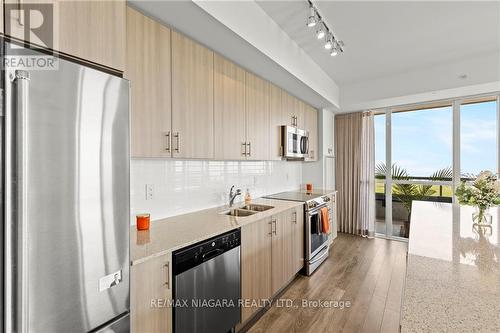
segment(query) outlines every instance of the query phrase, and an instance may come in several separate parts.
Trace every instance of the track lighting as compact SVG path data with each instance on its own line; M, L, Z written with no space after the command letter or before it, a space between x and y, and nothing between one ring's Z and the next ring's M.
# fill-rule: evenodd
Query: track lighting
M324 38L325 34L325 29L323 24L321 23L320 23L316 31L316 35L317 39L321 39Z
M313 27L317 24L316 11L312 4L311 3L309 10L309 15L307 21L307 26L309 27Z
M330 50L333 46L333 38L331 34L329 35L328 35L325 43L324 46L325 49Z
M324 19L319 12L312 2L312 0L307 0L309 7L309 13L307 19L307 26L312 27L317 26L316 31L316 39L320 40L326 37L324 48L329 51L330 55L334 57L343 52L344 43L336 38L332 30L328 26Z

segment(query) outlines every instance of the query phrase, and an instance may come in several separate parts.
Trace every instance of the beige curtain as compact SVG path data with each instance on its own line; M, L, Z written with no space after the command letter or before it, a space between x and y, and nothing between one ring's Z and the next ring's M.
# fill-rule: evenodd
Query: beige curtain
M374 155L374 124L372 112L364 112L362 115L361 154L360 197L360 211L361 235L368 237L374 237L375 211L375 194Z
M371 113L356 113L337 115L335 119L335 165L336 171L335 175L338 201L338 230L341 232L369 236L374 234L374 204L373 195L374 188L370 187L374 181L372 177L373 173L373 118Z

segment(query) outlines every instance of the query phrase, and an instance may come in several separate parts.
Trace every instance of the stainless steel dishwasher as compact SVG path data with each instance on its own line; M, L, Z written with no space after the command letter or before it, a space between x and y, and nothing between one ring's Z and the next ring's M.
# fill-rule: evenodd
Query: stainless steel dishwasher
M225 333L234 330L235 325L240 321L240 314L239 301L241 292L240 273L240 245L241 241L240 230L237 229L174 252L173 257L173 273L174 277L173 294L174 301L173 316L174 333L194 332L199 333L205 332L210 333Z

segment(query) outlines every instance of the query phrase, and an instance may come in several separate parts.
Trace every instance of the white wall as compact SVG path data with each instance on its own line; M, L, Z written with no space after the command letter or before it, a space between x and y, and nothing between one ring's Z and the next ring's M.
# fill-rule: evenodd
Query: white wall
M229 188L233 185L241 189L244 194L248 187L253 198L282 191L299 189L302 182L302 163L298 162L272 161L222 161L188 160L132 159L131 164L131 223L135 225L135 214L140 213L150 213L152 220L154 220L227 204ZM146 200L146 184L154 184L154 194L152 200ZM242 195L235 201L243 201Z

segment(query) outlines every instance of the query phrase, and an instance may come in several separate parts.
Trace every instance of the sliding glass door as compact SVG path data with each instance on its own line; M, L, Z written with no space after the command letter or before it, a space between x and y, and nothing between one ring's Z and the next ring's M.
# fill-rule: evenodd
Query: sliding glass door
M412 202L416 200L438 202L453 202L454 187L461 179L470 179L483 170L498 172L498 135L498 96L473 100L457 100L405 108L379 110L375 115L375 188L376 234L380 236L405 239L409 237L411 230Z

